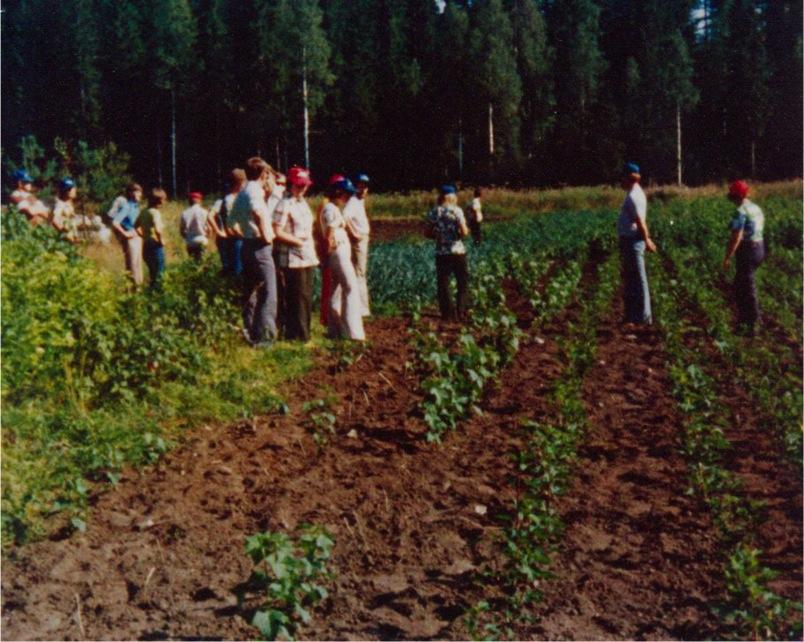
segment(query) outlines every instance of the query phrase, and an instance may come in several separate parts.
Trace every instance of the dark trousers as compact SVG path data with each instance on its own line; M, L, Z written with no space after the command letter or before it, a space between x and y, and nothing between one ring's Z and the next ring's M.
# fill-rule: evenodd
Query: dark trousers
M241 258L243 239L237 238L217 238L216 243L221 261L222 271L223 275L238 276L242 273L242 262Z
M482 232L481 223L477 221L475 217L471 216L469 219L468 224L475 245L479 245L482 241Z
M282 267L281 255L275 246L273 256L276 271L277 291L277 326L279 334L282 338L287 338L287 273L289 269L287 266ZM287 263L287 253L284 257L284 262Z
M276 277L271 245L257 239L245 239L243 243L243 316L244 326L252 342L257 343L275 339L277 334L276 319L277 306Z
M305 268L287 268L285 272L285 339L294 340L308 341L310 337L310 330L313 294L314 266Z
M205 249L204 245L187 245L187 251L189 256L195 261L200 262L202 259Z
M165 268L165 251L163 245L151 239L145 241L143 252L143 258L149 270L150 282L150 287L154 289L159 287L161 283L161 278Z
M446 320L454 320L456 316L456 311L453 307L449 289L449 283L451 275L455 275L457 288L457 319L464 319L468 308L468 285L469 275L466 255L460 254L436 255L437 288L438 294L439 306L442 318Z
M765 258L765 251L764 242L742 241L735 254L736 262L736 272L734 285L737 308L737 324L752 326L759 320L760 315L755 276L755 271Z

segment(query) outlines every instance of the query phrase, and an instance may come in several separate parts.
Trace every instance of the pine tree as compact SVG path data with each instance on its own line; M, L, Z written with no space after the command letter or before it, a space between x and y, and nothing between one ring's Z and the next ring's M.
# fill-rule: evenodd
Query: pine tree
M474 64L477 87L476 109L487 116L488 156L490 164L489 178L496 179L498 171L510 178L510 173L516 170L521 157L520 136L520 104L522 97L522 85L517 69L517 61L515 57L514 32L511 21L500 0L484 0L473 5L474 16L471 37L471 53Z
M149 20L147 26L149 63L152 70L151 83L157 94L161 94L170 114L171 169L172 192L174 199L178 193L177 168L177 158L178 102L185 98L195 79L190 76L197 68L198 61L194 49L197 37L197 25L188 0L152 0L149 13Z
M590 163L590 137L594 128L594 109L599 92L602 75L606 67L600 47L600 7L592 0L555 0L548 4L547 19L551 44L555 51L555 62L553 74L555 80L556 122L551 139L553 181L585 182L591 172Z
M514 34L514 45L517 56L517 67L522 84L523 94L521 106L522 134L523 152L528 159L535 159L543 149L546 136L554 122L554 110L555 101L552 76L553 52L548 44L546 23L534 0L514 0L511 10L511 17Z

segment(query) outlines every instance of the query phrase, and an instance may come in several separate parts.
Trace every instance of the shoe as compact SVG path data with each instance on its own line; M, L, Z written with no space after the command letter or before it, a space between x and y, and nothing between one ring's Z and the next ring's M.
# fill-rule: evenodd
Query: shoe
M240 331L242 336L248 345L254 346L256 344L255 343L251 337L250 334L246 328L241 328Z

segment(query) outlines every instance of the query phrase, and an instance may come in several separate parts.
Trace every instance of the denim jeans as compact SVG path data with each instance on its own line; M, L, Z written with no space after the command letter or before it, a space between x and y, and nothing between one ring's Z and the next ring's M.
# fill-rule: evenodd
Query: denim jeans
M755 274L756 269L763 261L765 257L764 241L754 242L743 240L735 253L736 263L736 272L734 284L738 315L737 320L738 325L752 326L760 319L760 311L758 301Z
M236 276L242 275L242 259L241 259L243 240L239 238L217 238L216 243L221 261L222 271L223 275Z
M620 237L620 249L624 290L625 321L633 323L652 323L652 314L649 289L645 265L645 257L646 245L645 241L639 238Z
M243 306L242 310L244 326L252 342L256 343L274 340L277 335L276 317L277 313L277 296L276 275L271 245L257 239L244 239L243 244Z
M163 245L151 239L145 241L143 252L143 257L149 271L151 288L158 288L165 268L165 250Z

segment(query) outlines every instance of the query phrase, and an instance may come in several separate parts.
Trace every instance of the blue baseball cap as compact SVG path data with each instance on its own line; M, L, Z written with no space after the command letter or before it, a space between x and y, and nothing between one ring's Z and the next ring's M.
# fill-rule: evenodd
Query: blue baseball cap
M356 184L359 183L366 183L366 184L370 183L370 177L364 173L360 172L355 174L352 178L352 182Z
M456 194L457 192L455 185L451 184L443 184L440 188L440 193L443 195L452 194Z
M76 185L75 181L70 177L65 177L60 180L59 185L59 191L67 191L75 187Z
M16 182L31 183L33 182L33 179L28 172L24 169L20 168L13 172L12 177Z
M355 194L357 190L351 180L347 178L343 178L336 181L331 184L331 188L338 190L341 190L349 194Z
M640 169L639 165L633 162L626 162L623 167L623 175L629 175L633 174L640 175Z

